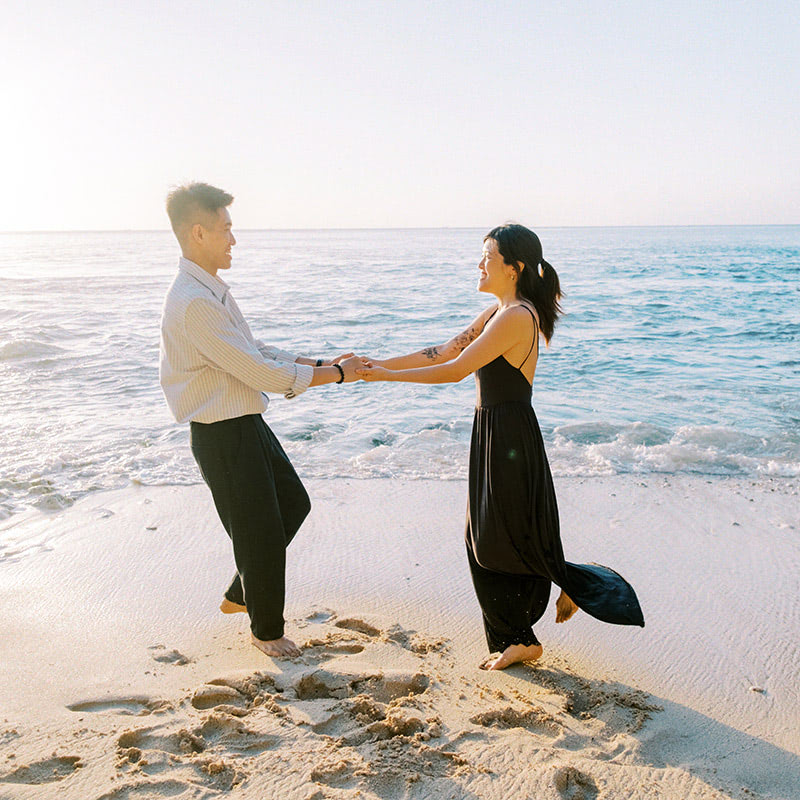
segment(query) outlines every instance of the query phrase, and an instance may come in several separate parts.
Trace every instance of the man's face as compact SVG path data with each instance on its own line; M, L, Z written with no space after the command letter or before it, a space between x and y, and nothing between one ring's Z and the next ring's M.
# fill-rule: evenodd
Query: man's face
M232 233L232 224L230 215L227 208L219 208L215 214L207 214L207 226L203 223L203 234L202 247L208 261L218 269L230 269L232 261L231 248L237 243Z

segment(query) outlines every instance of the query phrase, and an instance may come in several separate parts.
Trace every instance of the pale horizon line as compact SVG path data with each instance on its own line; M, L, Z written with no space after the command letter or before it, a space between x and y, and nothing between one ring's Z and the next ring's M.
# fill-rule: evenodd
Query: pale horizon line
M725 223L611 224L559 225L546 225L536 226L536 230L581 229L639 229L662 228L714 228L799 227L800 221L791 223ZM238 232L278 232L301 231L311 232L360 231L431 231L484 230L484 227L474 225L450 226L398 226L394 227L380 226L305 227L287 227L263 228L235 227ZM0 230L0 235L55 234L106 233L172 233L171 228L108 228L48 229Z

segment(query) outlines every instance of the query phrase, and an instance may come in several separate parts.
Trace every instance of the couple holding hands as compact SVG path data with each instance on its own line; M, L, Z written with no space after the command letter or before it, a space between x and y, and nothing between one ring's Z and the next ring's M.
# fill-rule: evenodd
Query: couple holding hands
M556 604L556 621L567 621L579 608L606 623L645 625L634 589L617 572L597 564L574 564L564 560L554 487L531 397L541 336L548 343L559 315L560 283L554 268L544 259L537 234L520 225L503 225L484 236L477 289L497 299L464 330L444 344L379 362L347 354L330 360L299 357L254 339L227 285L216 273L231 267L231 248L235 244L229 211L232 195L202 182L173 189L167 199L167 212L182 252L178 272L166 296L161 323L160 382L175 420L190 423L192 453L209 488L222 523L233 544L236 573L220 607L224 613L248 612L254 645L271 657L295 657L300 651L284 634L285 551L311 508L308 495L278 440L263 420L267 391L294 397L312 386L358 380L448 384L475 373L477 397L469 460L469 498L466 533L467 557L491 655L481 666L499 670L516 662L537 660L543 652L532 628L546 610L553 582L562 590Z

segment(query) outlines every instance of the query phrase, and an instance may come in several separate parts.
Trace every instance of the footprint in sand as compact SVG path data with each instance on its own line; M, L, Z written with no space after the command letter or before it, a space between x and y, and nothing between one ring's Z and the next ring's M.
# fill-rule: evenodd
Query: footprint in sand
M75 712L99 713L140 716L154 714L165 713L173 708L172 704L165 700L158 700L146 697L115 697L96 700L87 700L68 705L66 709Z
M191 699L191 704L195 709L203 710L219 706L231 706L242 708L248 705L248 698L235 688L228 685L219 685L207 684L196 689Z
M470 722L486 727L505 729L522 728L534 732L539 732L551 734L559 734L562 730L556 719L541 709L535 708L521 711L509 706L504 708L482 712L471 717Z
M397 624L392 625L385 631L361 618L350 617L334 621L334 626L340 629L349 631L374 640L379 639L399 645L410 652L423 656L432 653L443 653L449 649L449 641L439 637L426 637L413 630L408 630ZM333 652L361 652L365 646L356 640L347 641L345 636L329 632L324 639L312 639L307 643L306 647L317 647L324 644ZM335 614L331 611L329 620L324 619L322 614L315 615L315 621L322 622L335 619Z
M366 728L366 732L378 740L389 739L396 737L410 737L425 730L425 724L420 717L404 709L396 708L390 708L383 719L378 719Z
M2 745L12 741L20 737L21 735L17 729L10 729L0 732L0 745Z
M268 673L256 672L244 676L240 674L212 679L197 688L188 699L193 708L202 711L212 709L216 712L239 718L246 717L256 709L265 710L277 717L288 718L288 712L276 700L289 685L278 687L274 676Z
M162 645L155 645L147 649L157 652L152 655L153 660L157 662L182 666L190 663L194 660L174 649L169 651Z
M304 623L319 624L330 621L336 618L336 615L334 611L330 609L325 608L315 610L304 618Z
M418 655L427 655L431 653L443 653L448 650L450 644L447 639L436 637L431 638L424 636L413 630L408 630L399 625L395 624L388 629L385 634L385 640L398 644L405 649Z
M597 785L592 777L571 766L558 768L554 776L554 786L564 800L596 800L598 793Z
M250 729L240 721L223 714L214 712L198 727L194 729L193 734L201 738L209 749L222 747L226 751L234 751L242 754L253 755L280 746L282 740L277 736L260 732Z
M203 723L191 730L184 728L177 731L168 731L162 726L127 730L120 735L117 741L118 757L125 761L137 762L144 751L156 751L177 756L185 756L205 752L221 746L225 749L243 753L263 752L280 744L278 736L263 734L248 728L241 720L214 711Z
M194 707L200 709L214 708L236 716L244 716L255 706L265 707L277 715L284 715L284 711L276 702L274 697L283 691L276 686L275 677L268 673L257 672L246 676L219 677L198 688L193 694L191 702Z
M373 742L399 737L410 737L420 734L420 740L427 740L441 736L441 720L437 717L428 717L424 722L419 711L403 707L402 703L410 698L403 698L388 705L376 701L369 695L364 694L343 700L331 709L331 716L311 726L314 733L337 738L342 745L357 746L369 741Z
M352 676L346 676L320 669L304 675L298 679L293 688L298 699L302 701L333 698L341 699L348 695Z
M419 796L410 789L422 779L450 778L453 774L471 770L468 761L458 754L435 748L401 735L388 740L370 741L345 755L331 753L309 773L312 780L337 789L365 789L379 797L398 797ZM445 794L425 792L424 797L456 797L449 791Z
M347 619L337 620L334 624L337 628L358 632L370 637L379 637L382 631L365 621L357 618L345 618Z
M366 693L379 702L390 702L397 698L424 693L430 685L430 680L428 676L422 673L410 674L406 672L395 670L385 670L381 675L373 677L369 676L353 681L351 685L352 690L358 694Z
M531 673L533 681L563 697L565 712L576 719L586 719L593 718L603 723L611 733L637 733L654 712L661 711L663 707L649 702L649 696L640 690L620 689L601 681L593 681L565 672L540 667Z
M161 726L148 728L126 730L120 735L117 741L117 748L122 754L132 749L140 751L146 750L155 750L176 755L203 752L206 748L205 741L200 737L184 729L174 733L157 733L164 730Z
M355 774L359 767L364 765L359 765L349 760L343 758L321 766L316 767L310 772L310 780L336 788L347 788L355 779Z
M75 756L67 756L63 757L55 757L29 765L23 765L10 773L0 776L0 782L7 783L35 785L60 781L66 778L83 766L82 760Z
M190 790L196 791L197 787L188 782L173 780L155 781L140 782L124 786L102 795L96 800L151 800L155 798L173 797L177 796L186 797L192 796Z
M225 686L233 689L252 700L258 695L279 693L281 690L276 687L275 677L269 673L259 672L243 675L223 676L207 681L206 685L215 686Z
M296 696L301 700L331 698L340 699L358 694L367 694L379 702L389 702L397 698L424 692L430 684L430 679L422 673L412 674L395 670L378 671L372 674L366 673L349 673L323 669L317 669L301 676L293 685Z
M351 636L344 633L328 632L324 638L313 638L306 641L301 648L304 656L319 657L323 658L328 654L354 654L362 652L365 648L364 645Z

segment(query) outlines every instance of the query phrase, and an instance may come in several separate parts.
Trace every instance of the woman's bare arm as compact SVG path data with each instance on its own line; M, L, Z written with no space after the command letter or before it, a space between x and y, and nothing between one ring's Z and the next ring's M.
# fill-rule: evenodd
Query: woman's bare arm
M446 363L460 355L480 334L483 330L487 320L497 307L492 306L480 313L466 329L442 345L429 347L413 353L383 360L370 359L372 364L392 370L404 370Z
M493 318L481 335L472 340L456 358L437 364L399 369L388 368L382 365L376 365L356 370L357 375L367 381L394 381L433 384L457 382L511 349L520 343L522 339L530 336L530 315L518 306L505 309Z

